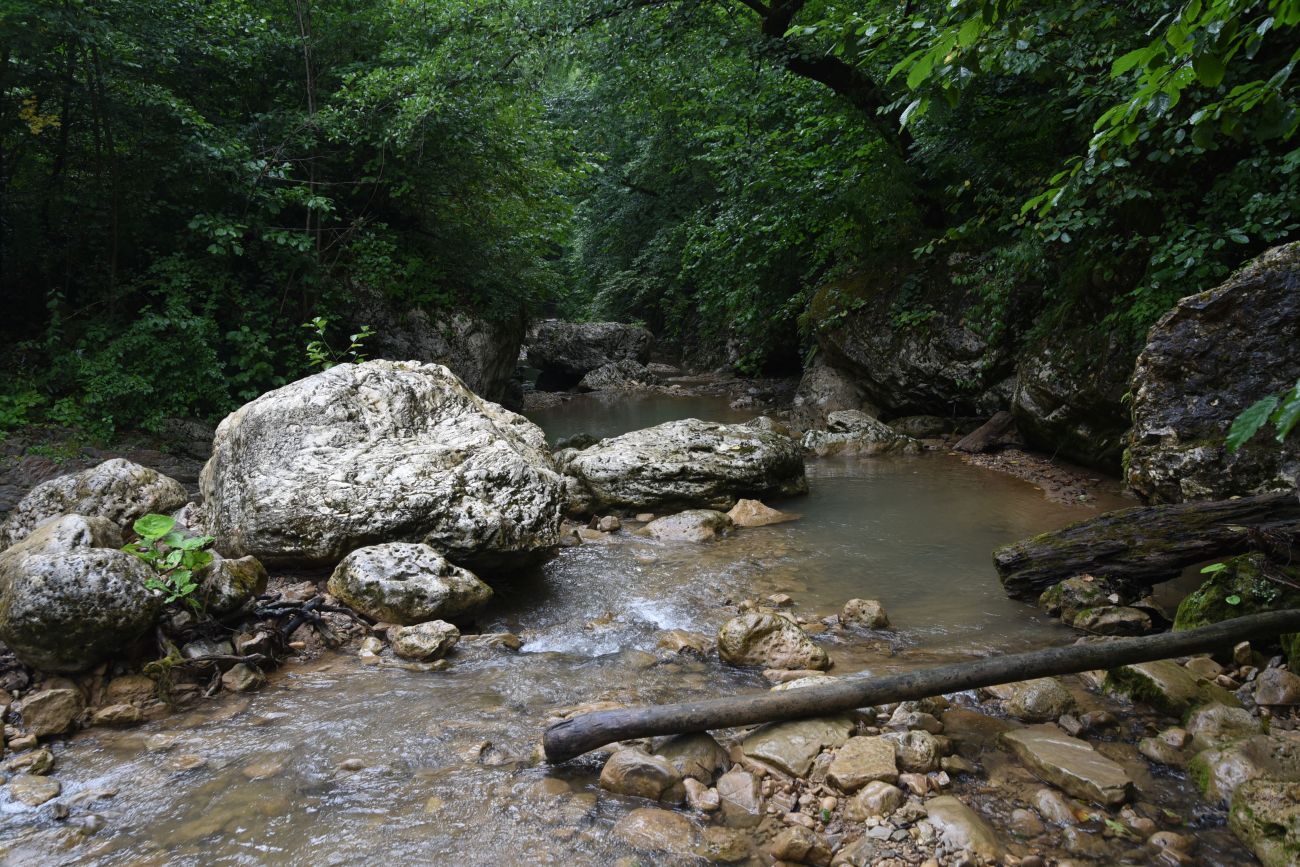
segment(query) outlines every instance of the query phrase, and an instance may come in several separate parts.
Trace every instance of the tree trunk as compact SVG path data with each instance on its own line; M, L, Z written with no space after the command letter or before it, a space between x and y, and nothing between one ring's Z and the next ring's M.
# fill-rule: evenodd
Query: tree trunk
M550 726L543 736L546 759L553 763L566 761L590 750L621 740L719 729L759 723L827 715L855 709L1029 679L1110 668L1229 647L1244 639L1262 639L1300 630L1300 610L1286 610L1248 616L1184 632L1080 644L1020 654L998 656L931 669L882 677L848 677L835 684L678 704L602 711L580 715Z
M1174 579L1185 567L1214 558L1239 554L1249 550L1247 527L1271 530L1300 526L1300 503L1294 493L1274 493L1228 500L1130 508L1112 512L1000 548L993 553L994 563L1007 595L1028 600L1058 582L1082 573L1119 580L1138 587Z
M999 411L983 425L960 440L954 446L955 450L974 454L988 451L997 439L1003 436L1014 424L1014 416L1008 411Z

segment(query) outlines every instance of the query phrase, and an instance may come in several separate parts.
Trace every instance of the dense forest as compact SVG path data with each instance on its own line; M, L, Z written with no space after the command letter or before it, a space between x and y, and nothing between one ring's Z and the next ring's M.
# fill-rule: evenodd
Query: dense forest
M923 329L945 298L959 297L962 320L992 341L1019 348L1066 328L1135 354L1147 329L1177 298L1212 285L1248 258L1300 230L1297 76L1300 6L1295 0L1083 3L982 0L834 3L793 0L347 0L339 2L236 0L6 0L0 13L0 276L6 301L0 429L42 419L103 437L177 416L213 417L307 370L305 323L323 317L327 345L346 345L361 297L498 319L544 314L644 323L688 360L752 373L794 373L815 349L814 332L865 301L844 288L861 279L891 283L889 318L897 329Z

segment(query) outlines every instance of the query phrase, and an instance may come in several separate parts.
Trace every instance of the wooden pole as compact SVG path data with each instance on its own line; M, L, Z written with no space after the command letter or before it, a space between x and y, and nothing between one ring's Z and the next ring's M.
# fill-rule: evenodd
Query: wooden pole
M628 739L693 732L832 714L860 708L1018 681L1102 669L1222 649L1248 639L1265 639L1300 630L1300 609L1255 614L1191 630L1131 638L1083 643L1011 655L998 656L884 677L854 676L843 678L839 683L766 693L675 704L611 710L582 714L550 726L544 734L544 752L549 763L563 762L607 744Z

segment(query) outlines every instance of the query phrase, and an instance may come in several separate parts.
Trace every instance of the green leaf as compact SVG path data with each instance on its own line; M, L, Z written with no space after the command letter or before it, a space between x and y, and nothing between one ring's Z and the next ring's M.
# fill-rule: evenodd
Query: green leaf
M175 524L175 519L169 516L154 514L148 514L136 520L133 524L133 529L137 534L146 539L153 540L159 539L171 530Z
M1269 396L1258 401L1245 410L1235 418L1225 440L1230 453L1238 450L1261 429L1279 403L1279 399L1275 396Z
M1226 597L1224 601L1229 605L1235 606L1240 604L1242 600L1240 596L1236 594L1234 594Z
M1148 55L1149 50L1146 46L1129 52L1116 59L1112 65L1111 72L1111 76L1119 76L1127 72L1143 62Z
M1193 59L1193 68L1200 83L1208 87L1217 87L1222 81L1226 71L1224 63L1217 57L1213 55L1202 55Z
M908 73L907 80L907 85L909 89L915 89L919 87L931 73L935 60L933 55L925 55L919 59L911 68Z
M1276 438L1278 442L1283 442L1300 420L1300 380L1285 396L1281 404L1271 419L1276 429Z
M1200 570L1202 574L1213 574L1224 570L1228 568L1228 564L1223 562L1219 562L1217 563L1209 564Z

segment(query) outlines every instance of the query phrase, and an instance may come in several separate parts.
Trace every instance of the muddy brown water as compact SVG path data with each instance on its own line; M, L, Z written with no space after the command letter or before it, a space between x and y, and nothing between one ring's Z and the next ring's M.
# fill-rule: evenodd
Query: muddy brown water
M757 675L686 657L664 662L654 655L658 632L675 628L711 632L731 614L727 602L789 592L800 615L828 616L853 596L879 598L897 627L893 634L821 636L836 663L836 672L901 670L966 656L1028 649L1071 641L1075 634L1001 594L989 557L994 546L1092 515L1092 509L1052 504L1025 482L971 467L945 454L914 458L811 462L809 496L775 505L801 515L798 522L746 531L705 547L659 542L627 534L565 550L536 573L494 577L497 599L478 625L483 631L512 630L526 640L522 653L471 648L457 654L449 671L425 673L364 665L353 655L329 655L313 663L288 664L261 693L223 699L130 731L89 730L58 747L56 771L72 815L62 822L0 796L0 856L5 864L206 865L484 864L609 864L628 854L607 833L618 818L642 803L597 793L595 760L550 770L537 759L541 730L558 709L593 701L648 703L765 689ZM536 416L552 438L582 431L607 435L676 417L737 418L722 400L575 401ZM1010 807L1006 792L1037 787L1023 771L972 733L989 773L1005 785L993 792L982 779L958 790L996 819ZM1190 818L1199 809L1185 780L1171 774L1155 781L1131 748L1118 743L1106 747L1133 768L1145 796ZM1201 830L1203 863L1243 863L1249 859L1224 830Z

